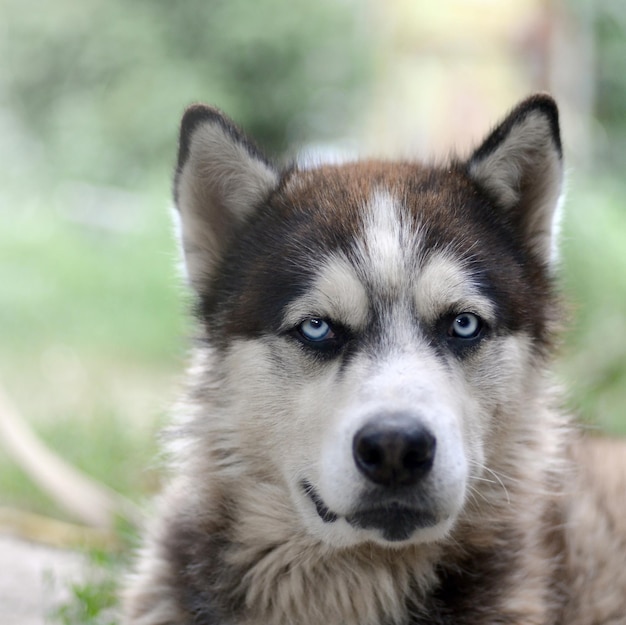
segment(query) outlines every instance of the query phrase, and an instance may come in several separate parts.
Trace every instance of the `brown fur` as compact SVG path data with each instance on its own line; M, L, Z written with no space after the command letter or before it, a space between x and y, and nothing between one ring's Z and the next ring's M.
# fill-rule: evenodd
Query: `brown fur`
M546 373L560 317L559 299L553 287L553 212L560 190L561 152L556 105L545 95L522 102L467 161L452 161L445 167L373 161L278 173L230 121L214 110L193 107L182 124L176 195L183 223L183 244L203 338L195 352L171 445L174 474L161 500L134 577L125 594L126 625L614 625L626 623L626 444L582 437L561 411ZM368 391L359 381L378 374L370 363L413 350L419 354L410 387L390 379L390 404L398 387L409 393L422 381L438 395L458 394L465 446L483 453L469 457L467 494L453 524L434 539L393 544L371 539L338 545L333 537L340 515L316 503L318 517L303 515L290 484L292 468L316 474L302 458L318 447L339 406ZM314 355L295 341L288 310L302 293L315 293L353 328L340 356ZM441 324L459 312L457 277L469 277L471 302L484 307L490 324L488 337L469 351L442 337ZM367 212L376 201L396 214L406 250L388 249L368 233ZM349 265L342 290L308 278L331 260L337 272ZM306 300L310 315L331 315L319 302ZM374 201L380 189L402 204L401 211L386 197ZM421 411L441 406L424 395ZM408 278L385 255L401 259ZM399 315L408 300L417 312Z

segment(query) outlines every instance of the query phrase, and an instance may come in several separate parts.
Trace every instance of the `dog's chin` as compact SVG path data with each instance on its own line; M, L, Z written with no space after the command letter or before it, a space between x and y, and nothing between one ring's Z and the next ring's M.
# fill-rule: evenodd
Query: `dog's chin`
M386 506L362 509L347 515L346 520L351 526L357 529L371 530L379 533L383 540L390 543L409 541L415 533L438 525L438 520L432 512L409 507L396 503L392 503Z
M370 507L360 506L346 514L340 514L329 509L319 494L309 482L303 481L300 488L314 508L317 518L316 526L321 532L321 537L325 542L339 546L364 542L373 542L391 547L400 547L406 545L434 542L443 538L448 533L453 521L452 517L438 515L429 508L413 506L396 501L381 503ZM320 528L320 521L324 525Z

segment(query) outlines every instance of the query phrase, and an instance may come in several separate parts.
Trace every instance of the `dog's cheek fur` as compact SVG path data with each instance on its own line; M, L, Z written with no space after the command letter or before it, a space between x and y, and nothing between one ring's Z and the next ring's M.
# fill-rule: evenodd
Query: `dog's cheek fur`
M296 459L305 460L326 426L325 417L330 411L320 403L330 392L329 383L338 369L338 364L312 364L299 345L292 339L279 336L268 336L257 339L234 339L222 362L222 369L225 373L222 401L227 405L228 422L222 422L222 426L235 431L240 439L237 453L250 463L249 476L261 477L276 482L279 478L275 473L278 468L282 474L282 479L293 474ZM273 466L272 475L267 475Z
M510 453L508 447L512 432L518 434L516 441L529 439L540 425L534 418L540 419L543 411L531 409L536 400L536 390L545 386L543 375L538 369L533 372L531 366L535 360L532 351L532 340L522 332L485 341L480 350L463 362L461 369L462 382L457 393L472 400L472 409L466 407L463 425L464 436L471 461L471 473L474 479L497 481L502 468L500 459ZM471 487L481 493L485 482L475 484ZM497 483L501 495L505 486Z

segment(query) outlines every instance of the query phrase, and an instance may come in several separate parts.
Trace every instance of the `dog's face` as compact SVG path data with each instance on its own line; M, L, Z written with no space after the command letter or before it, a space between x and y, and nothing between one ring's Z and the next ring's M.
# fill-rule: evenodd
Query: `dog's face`
M207 453L214 453L216 466L252 484L268 482L285 492L289 511L306 531L334 547L372 541L390 545L429 542L444 538L491 470L491 455L507 428L500 420L518 418L524 411L532 370L549 345L553 299L550 286L553 214L561 188L561 156L556 107L547 96L537 96L522 103L467 161L455 161L443 168L407 163L369 162L278 172L229 120L210 108L194 107L183 118L176 188L183 247L190 280L198 296L198 314L211 347L213 366L204 379L211 388L211 408L206 411Z

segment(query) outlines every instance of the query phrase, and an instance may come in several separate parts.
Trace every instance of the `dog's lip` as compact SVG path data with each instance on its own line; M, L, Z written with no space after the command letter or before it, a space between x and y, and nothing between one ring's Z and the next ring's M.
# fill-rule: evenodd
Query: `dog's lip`
M332 523L338 520L339 516L328 508L323 501L311 483L307 480L301 480L301 487L304 492L314 504L318 515L324 523Z
M358 510L346 516L346 520L354 527L365 529L372 529L380 531L385 539L391 542L407 540L416 530L434 526L439 522L433 511L407 506L398 502L391 502L386 505Z
M345 516L345 520L351 525L356 528L377 530L381 532L384 538L392 543L408 539L415 530L436 525L438 520L433 512L420 508L412 507L396 501L391 501L383 505L359 509ZM303 491L314 505L317 513L323 522L332 523L338 520L341 516L328 508L309 480L303 480L299 483Z

